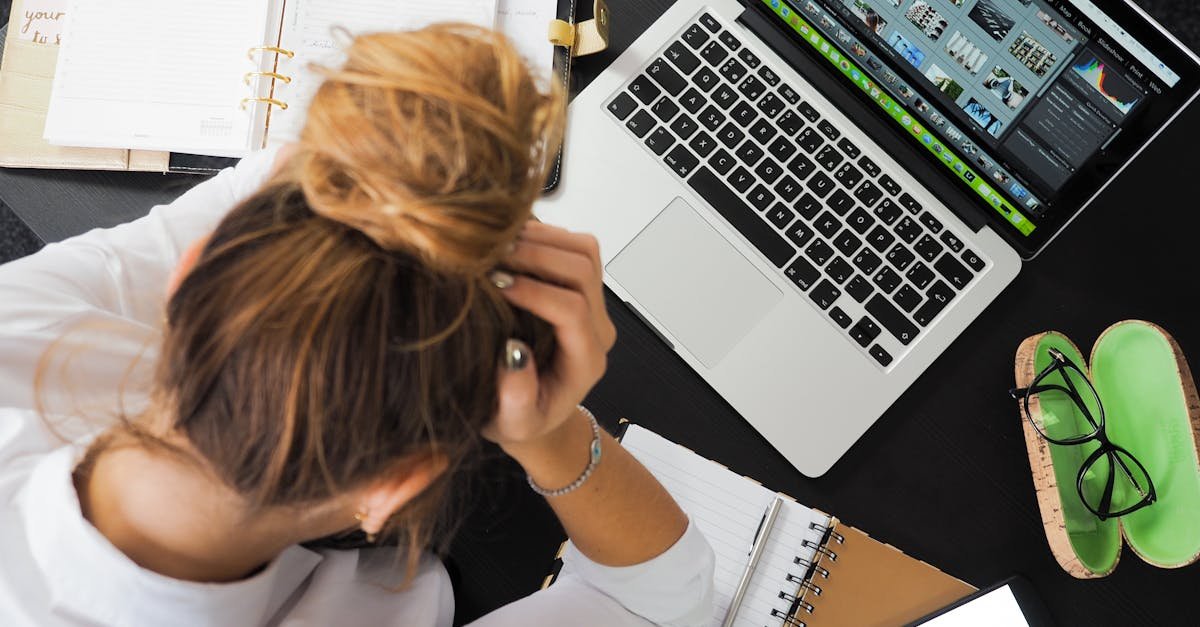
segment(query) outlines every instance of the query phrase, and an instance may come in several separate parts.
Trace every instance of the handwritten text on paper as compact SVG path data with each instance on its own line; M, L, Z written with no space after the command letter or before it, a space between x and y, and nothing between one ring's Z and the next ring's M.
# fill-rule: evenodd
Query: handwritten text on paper
M62 28L65 22L67 0L25 0L22 14L11 16L14 21L19 20L18 40L42 44L61 45Z

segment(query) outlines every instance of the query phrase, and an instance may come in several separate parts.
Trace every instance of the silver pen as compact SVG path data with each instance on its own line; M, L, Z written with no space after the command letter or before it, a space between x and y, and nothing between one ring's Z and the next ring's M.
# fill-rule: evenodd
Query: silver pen
M755 537L746 566L722 623L722 627L729 627L733 624L741 603L744 597L757 564L760 559L773 526L783 503L783 496L777 495L764 514Z

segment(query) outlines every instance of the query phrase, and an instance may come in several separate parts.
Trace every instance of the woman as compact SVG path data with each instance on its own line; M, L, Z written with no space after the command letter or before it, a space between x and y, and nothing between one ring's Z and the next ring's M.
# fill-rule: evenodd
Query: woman
M483 618L478 624L702 624L710 615L712 551L663 488L577 405L602 374L615 333L605 311L596 241L528 220L562 124L560 96L543 94L510 45L499 35L459 26L440 26L412 33L359 36L316 95L300 143L282 153L262 152L133 223L86 234L0 268L0 456L0 623L48 625L450 624L454 610L446 572L424 549L445 545L454 488L486 438L521 464L533 489L545 494L572 540L563 577L554 585ZM325 550L299 545L355 532L401 549Z

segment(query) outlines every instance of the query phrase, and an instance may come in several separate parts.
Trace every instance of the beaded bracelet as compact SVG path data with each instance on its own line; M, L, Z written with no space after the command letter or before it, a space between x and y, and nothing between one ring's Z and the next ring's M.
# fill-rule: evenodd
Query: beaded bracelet
M548 490L537 485L530 475L526 475L527 481L531 489L536 493L544 497L558 497L569 493L579 488L590 476L598 465L601 458L601 450L600 428L594 414L580 404L577 409L587 417L591 425L593 438L589 450L589 463L579 477L565 487L553 490Z

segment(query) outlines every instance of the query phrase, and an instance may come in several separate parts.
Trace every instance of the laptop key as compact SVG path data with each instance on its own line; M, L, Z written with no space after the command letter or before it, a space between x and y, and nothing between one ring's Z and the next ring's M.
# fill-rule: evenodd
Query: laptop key
M870 233L867 237L868 244L878 252L882 253L895 242L896 237L882 225L877 225Z
M798 114L790 110L783 113L777 121L778 126L784 133L790 137L796 135L805 125L804 121Z
M745 66L735 59L731 58L725 61L721 66L719 70L720 74L726 78L731 84L736 84L746 75L747 71Z
M823 198L829 194L835 187L835 182L822 172L817 172L813 177L808 180L807 185L809 190L818 197Z
M944 249L942 245L938 243L939 242L927 233L914 246L915 251L924 258L927 262L931 262L939 256Z
M678 116L670 126L671 131L681 140L687 140L693 136L699 128L698 124L685 113Z
M853 262L856 267L866 275L870 275L874 273L882 263L882 259L868 248L864 248L854 257Z
M943 232L939 238L942 243L943 243L954 252L957 253L963 250L964 245L960 239L956 237L953 233L948 230Z
M699 121L710 131L715 131L726 121L726 116L718 109L714 105L710 105L699 115Z
M986 265L984 261L975 253L969 249L968 249L963 252L961 257L966 264L973 270L977 272L982 271Z
M679 95L687 86L686 80L681 76L662 58L657 58L646 70L650 77L669 93L673 95Z
M737 55L739 59L745 63L749 68L754 69L761 65L761 60L748 49L742 49Z
M757 163L766 153L751 141L745 141L734 154L747 166L752 166Z
M777 268L781 268L795 255L795 248L768 224L762 220L761 216L737 196L725 183L706 167L700 167L688 180L689 185L715 209Z
M701 63L699 59L686 47L680 41L676 41L669 46L666 51L666 57L678 68L682 71L684 75L689 75L697 69Z
M841 222L831 213L826 211L813 222L814 227L826 238L831 238L841 230Z
M895 232L907 243L912 244L922 232L921 227L909 217L905 216L895 227Z
M800 95L789 85L783 84L778 87L778 92L782 98L790 104L795 105L800 102Z
M870 345L880 334L880 329L870 318L864 317L850 330L850 336L864 348Z
M916 259L915 255L902 244L898 243L891 248L885 256L890 263L898 270L902 272L906 270Z
M644 104L648 106L663 92L645 75L640 75L630 83L628 91Z
M845 286L846 293L855 299L858 303L863 303L874 293L874 289L869 282L861 275L856 275Z
M777 96L773 94L768 94L759 101L757 105L758 109L769 119L773 119L783 111L786 106L784 102Z
M797 152L797 148L785 137L779 136L774 139L768 147L768 153L781 163L786 163Z
M815 164L803 155L799 155L788 164L788 170L796 176L801 181L805 180L815 169Z
M877 176L881 173L881 170L877 164L867 156L863 156L858 162L859 165L869 178L873 178Z
M848 314L838 307L834 306L829 311L829 315L837 325L843 329L847 328L851 325L852 320Z
M755 76L751 75L745 78L738 86L739 91L748 99L755 102L767 89L765 84Z
M795 259L784 271L784 274L803 291L807 291L820 279L821 275L820 270L815 267L806 259L802 256Z
M939 279L928 291L926 300L913 315L915 322L921 326L927 326L943 311L954 295L953 289Z
M819 238L813 240L805 250L804 254L818 266L823 266L835 254L833 249L825 242Z
M917 214L921 212L923 208L911 195L906 192L900 195L899 200L900 204L907 209L910 213Z
M805 220L811 220L819 213L823 206L823 202L806 192L793 206Z
M798 145L808 153L813 154L823 145L824 141L818 132L812 127L808 127L801 131L797 141Z
M782 167L772 159L766 158L760 162L755 169L755 173L767 184L773 184L782 175L783 171Z
M841 285L854 275L854 270L852 266L843 259L839 257L833 260L826 268L825 272L836 284Z
M814 236L814 230L802 220L794 220L791 225L786 228L785 235L798 247L802 247Z
M844 138L838 142L838 145L842 150L851 160L856 159L861 155L861 150L851 141L847 138Z
M682 38L693 50L698 50L709 40L710 36L699 24L693 24L683 33Z
M840 165L844 161L845 157L832 145L827 145L815 155L815 160L828 171L832 171Z
M845 229L833 240L835 246L843 255L850 256L862 247L862 241L849 229Z
M726 85L722 85L711 93L712 100L722 109L727 110L740 100L732 87Z
M775 185L774 189L782 198L786 202L790 203L798 197L801 191L801 186L792 176L785 176Z
M680 178L687 178L695 168L699 165L699 160L683 145L681 144L674 147L663 160Z
M731 33L727 31L724 31L719 34L719 38L724 45L731 50L735 51L742 47L741 42Z
M743 167L739 166L727 177L729 184L737 191L744 194L754 183L754 179L750 172Z
M889 294L897 288L902 282L902 277L889 267L884 266L873 278L874 283L882 291Z
M797 110L810 122L815 123L820 119L820 115L812 105L806 101L799 104Z
M778 132L775 128L768 120L760 118L750 129L750 134L761 144L765 146L773 139L777 136Z
M874 210L874 214L878 217L886 224L891 225L902 216L902 209L889 198L885 198Z
M753 107L745 102L739 102L730 112L730 117L743 128L747 128L757 120L758 116Z
M841 136L841 132L830 122L827 120L822 120L817 123L817 127L821 132L823 134L831 140L836 140Z
M724 175L730 171L736 164L737 160L724 149L720 149L709 158L709 163L718 174Z
M671 100L664 96L655 102L650 108L651 112L663 122L668 122L672 120L681 108Z
M901 193L901 187L892 177L884 173L883 175L879 177L879 183L889 195L895 196Z
M869 349L869 353L881 366L886 367L892 363L893 357L883 348L880 345L876 344Z
M827 309L834 304L841 295L841 291L832 283L827 279L821 281L809 294L811 299L819 308L823 310Z
M689 146L702 158L707 158L716 147L716 140L706 132L702 131L691 139Z
M883 192L872 181L868 180L862 182L854 192L855 197L867 207L871 207L883 197Z
M668 132L666 128L660 126L653 131L644 141L645 145L651 149L655 154L661 156L676 142L675 138Z
M717 138L727 147L732 149L741 143L745 138L745 134L732 122L728 122L717 134Z
M654 127L656 123L650 113L644 110L640 110L626 122L626 126L639 138L645 137Z
M923 301L923 295L910 285L905 284L893 295L893 299L900 308L907 312L911 312Z
M907 346L915 339L919 332L918 327L908 320L906 316L882 295L877 294L866 303L866 311L903 344Z
M705 60L710 65L717 68L729 55L728 51L716 41L710 41L700 53L701 58Z
M841 216L845 216L855 205L854 201L844 190L838 189L826 200L829 207Z
M854 210L847 219L848 224L860 235L864 234L876 223L867 211L860 207Z
M918 262L910 268L906 275L909 281L919 290L924 290L934 280L935 276L933 272L928 266L921 262Z
M703 108L708 103L706 96L694 88L689 88L680 99L680 103L687 112L694 115Z
M863 173L851 163L847 162L838 170L835 176L847 189L853 189L864 177Z
M942 230L943 226L941 222L929 212L924 212L919 218L920 222L928 228L932 233L937 234Z
M934 267L951 285L960 290L964 289L973 280L973 275L969 269L954 258L953 254L948 252L935 262Z
M781 80L777 74L773 72L770 68L764 66L759 68L757 73L762 78L764 82L773 87L779 85L780 81Z
M715 33L721 30L720 23L708 13L704 13L699 17L699 22L707 28L711 32Z
M607 109L619 120L624 120L630 116L638 107L637 103L627 92L622 92L607 105Z
M759 211L763 211L776 200L774 196L768 188L759 182L749 193L747 197L751 204Z
M784 229L795 220L796 215L794 211L781 203L776 203L771 209L767 211L766 215L769 221L777 228Z

